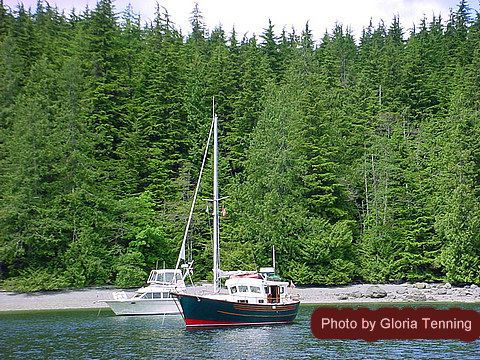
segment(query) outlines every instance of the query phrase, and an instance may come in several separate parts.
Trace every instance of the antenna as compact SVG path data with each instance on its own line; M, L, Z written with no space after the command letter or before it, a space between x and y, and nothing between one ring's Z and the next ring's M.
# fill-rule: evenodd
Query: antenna
M275 249L275 245L273 245L272 248L273 265L274 270L276 267L276 262Z

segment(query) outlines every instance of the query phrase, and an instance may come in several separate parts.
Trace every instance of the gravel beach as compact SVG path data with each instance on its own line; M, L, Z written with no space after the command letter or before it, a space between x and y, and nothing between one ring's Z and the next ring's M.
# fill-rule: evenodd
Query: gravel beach
M383 284L377 285L365 284L325 287L296 287L293 292L299 294L302 303L317 304L380 303L413 303L417 302L426 303L432 302L473 303L480 303L480 288L476 285L469 285L461 287L456 287L448 284L411 283L413 284ZM124 290L111 287L91 287L83 289L36 292L30 293L21 293L9 292L0 290L0 311L14 311L37 310L99 308L109 307L102 300L112 299L112 292ZM209 285L195 287L195 291L201 291L209 288ZM130 296L136 289L125 289Z

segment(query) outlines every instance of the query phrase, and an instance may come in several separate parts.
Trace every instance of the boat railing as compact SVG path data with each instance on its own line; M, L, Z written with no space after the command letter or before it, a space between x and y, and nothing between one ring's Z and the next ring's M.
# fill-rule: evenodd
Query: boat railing
M288 298L293 301L299 301L300 299L300 294L298 293L289 293L288 295L287 293L287 298Z
M124 300L128 298L126 293L124 291L121 291L117 292L113 292L113 296L114 300Z

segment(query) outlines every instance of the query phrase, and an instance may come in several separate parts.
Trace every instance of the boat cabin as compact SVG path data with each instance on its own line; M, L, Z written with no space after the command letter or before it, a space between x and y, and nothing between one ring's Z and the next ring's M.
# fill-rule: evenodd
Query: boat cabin
M147 283L152 284L175 284L183 281L181 270L169 269L162 269L158 270L151 270Z
M270 281L266 279L260 274L231 277L225 283L229 295L235 299L235 301L240 303L273 304L280 303L283 299L284 301L287 294L288 282Z

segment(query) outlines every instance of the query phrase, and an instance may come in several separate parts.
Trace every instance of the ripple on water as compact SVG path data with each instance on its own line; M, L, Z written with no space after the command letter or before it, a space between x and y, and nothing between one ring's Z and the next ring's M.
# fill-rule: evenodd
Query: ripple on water
M310 333L310 317L316 305L302 305L298 316L294 324L288 325L199 330L186 330L180 316L154 316L118 317L109 311L88 310L62 311L45 311L14 313L0 313L0 354L2 359L184 359L190 358L207 359L289 359L468 359L479 359L480 341L469 343L452 340L386 340L369 343L362 340L318 340ZM468 305L479 312L480 306Z

